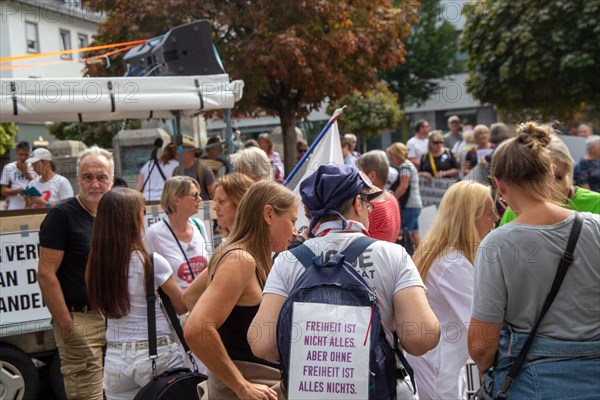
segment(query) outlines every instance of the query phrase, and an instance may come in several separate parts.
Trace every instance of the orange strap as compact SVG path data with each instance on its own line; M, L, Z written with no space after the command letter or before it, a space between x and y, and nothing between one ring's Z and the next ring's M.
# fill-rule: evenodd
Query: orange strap
M53 61L45 62L14 65L0 66L0 70L6 70L39 66L69 63L76 61L77 60L63 60L61 61ZM115 54L126 51L138 45L129 45L129 46L106 53L96 56L94 56L81 60L86 63L93 63L102 62L103 59Z
M135 46L146 43L148 40L139 40L135 41L125 42L120 43L103 45L87 47L83 48L58 51L17 56L0 58L0 63L5 63L5 62L21 60L44 57L56 55L61 55L77 53L82 52L99 50L108 49L118 47Z

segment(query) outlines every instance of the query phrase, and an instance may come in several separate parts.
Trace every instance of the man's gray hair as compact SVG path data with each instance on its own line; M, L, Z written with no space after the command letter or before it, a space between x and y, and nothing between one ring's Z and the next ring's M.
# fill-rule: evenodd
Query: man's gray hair
M95 145L79 153L77 163L77 176L79 176L80 165L83 159L89 156L101 156L105 158L109 163L109 167L111 176L114 176L114 160L112 154L108 151L99 147Z

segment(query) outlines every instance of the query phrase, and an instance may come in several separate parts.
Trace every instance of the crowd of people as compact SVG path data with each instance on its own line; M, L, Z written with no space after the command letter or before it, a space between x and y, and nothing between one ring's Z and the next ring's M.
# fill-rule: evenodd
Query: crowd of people
M460 399L466 397L466 364L470 355L479 369L485 389L494 394L505 388L508 373L530 332L536 335L529 355L506 394L512 398L595 397L600 390L596 375L600 370L600 280L598 269L600 233L599 137L589 135L585 157L576 165L567 147L550 126L529 122L512 129L502 124L464 128L458 116L448 118L448 132L432 130L427 120L416 121L415 134L407 143L395 142L385 150L357 151L357 136L349 133L340 138L344 163L320 165L299 187L299 198L282 184L286 171L268 133L243 143L237 134L235 155L224 157L222 140L211 138L205 156L197 157L195 144L186 138L181 146L167 145L157 159L143 166L135 190L114 186L114 164L111 153L94 146L79 153L77 165L79 192L76 196L67 179L56 173L52 154L44 148L31 151L27 142L17 144L17 161L6 166L2 174L2 192L9 209L49 207L40 229L39 285L51 315L68 398L131 399L154 375L170 368L195 365L209 376L197 389L200 399L285 399L287 389L280 373L277 322L283 305L307 269L290 249L301 243L324 260L366 236L374 239L352 265L376 292L384 335L390 346L402 348L415 374L397 375L397 399ZM196 359L188 361L158 301L155 305L158 357L154 364L148 359L147 283L167 294L184 327L185 339ZM424 237L419 234L419 216L423 205L419 192L419 179L458 179L444 194L433 223ZM535 324L562 257L573 262L545 318ZM211 200L223 241L215 249L209 239L211 227L196 217L206 200ZM144 230L145 201L158 200L167 217ZM582 220L581 232L573 253L564 255L570 231L577 221ZM310 223L305 227L297 227L299 203ZM297 161L309 150L307 141L297 141ZM404 248L408 235L416 250L412 255ZM412 369L397 357L397 371ZM184 162L179 175L178 152Z

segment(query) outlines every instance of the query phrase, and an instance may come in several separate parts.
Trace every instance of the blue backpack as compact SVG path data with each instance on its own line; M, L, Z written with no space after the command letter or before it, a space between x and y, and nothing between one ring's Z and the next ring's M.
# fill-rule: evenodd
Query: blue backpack
M292 342L303 341L307 344L306 338L309 334L307 325L305 329L296 322L294 327L294 304L303 303L332 304L342 306L365 307L369 309L370 319L361 322L366 326L366 332L370 334L368 369L368 399L396 399L396 387L398 379L402 379L408 375L413 379L412 370L401 351L389 345L382 326L380 312L376 294L371 285L351 266L356 260L375 240L365 236L355 240L342 252L335 253L327 260L315 255L307 246L303 244L290 250L306 269L296 282L281 309L277 324L277 341L284 388L290 394L290 372L299 375L306 374L306 366L291 365ZM355 394L353 384L349 384L345 387L340 387L341 378L337 383L326 379L317 379L300 388L309 392L329 392L327 398L331 398L332 391L328 390L329 385L338 385L338 389L332 389L333 393L340 393L339 399L350 398L349 394ZM337 376L331 366L307 368L330 368L318 370L325 376ZM337 348L334 347L322 347L328 351L316 352L319 361L329 361L326 354L318 355ZM335 330L329 329L327 340L337 340ZM395 354L397 354L405 369L397 368ZM332 341L333 346L340 345ZM394 341L398 342L395 334ZM304 371L297 371L303 367Z

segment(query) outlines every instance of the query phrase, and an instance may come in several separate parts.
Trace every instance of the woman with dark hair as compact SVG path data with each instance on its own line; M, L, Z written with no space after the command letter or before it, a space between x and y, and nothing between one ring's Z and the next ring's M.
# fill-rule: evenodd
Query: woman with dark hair
M211 259L207 272L194 281L183 297L186 304L193 309L185 327L185 338L190 347L209 369L209 376L206 389L208 398L229 399L277 399L276 389L281 378L278 366L254 356L247 339L248 330L261 302L263 287L271 268L271 253L286 250L294 234L297 217L297 199L291 191L276 183L260 181L252 185L242 199L237 210L236 221L226 244L218 248ZM197 300L197 286L201 287L202 296Z
M600 390L598 375L600 364L600 278L598 271L598 244L600 240L600 216L586 212L577 213L560 205L556 200L566 197L555 183L555 171L551 154L548 149L551 139L551 128L530 122L520 126L517 137L504 141L494 152L491 165L491 175L498 194L518 216L514 221L489 233L480 244L475 261L473 307L468 339L469 352L483 377L483 387L495 397L504 387L505 392L502 398L526 399L541 398L596 398ZM572 261L552 303L535 329L541 310L557 274L559 262L568 259ZM535 335L524 362L514 380L507 376L530 334L534 329ZM582 218L581 231L572 254L567 254L567 242L578 217Z
M154 281L155 290L160 287L169 297L177 313L181 314L185 312L181 291L173 278L171 268L166 260L158 254L148 254L141 239L145 210L143 196L135 190L124 188L116 188L103 195L99 203L87 266L86 275L88 294L91 307L105 316L107 346L104 365L103 386L107 399L132 399L141 388L152 379L153 364L148 357L148 330L146 292L146 282L150 279ZM183 366L183 360L177 344L173 339L168 321L159 305L158 296L155 304L157 345L158 357L155 361L157 374L170 368Z
M147 161L141 169L137 179L136 190L142 192L145 200L150 201L160 200L163 188L166 180L172 177L174 171L179 165L177 158L177 146L173 142L164 148L158 162L151 160Z

